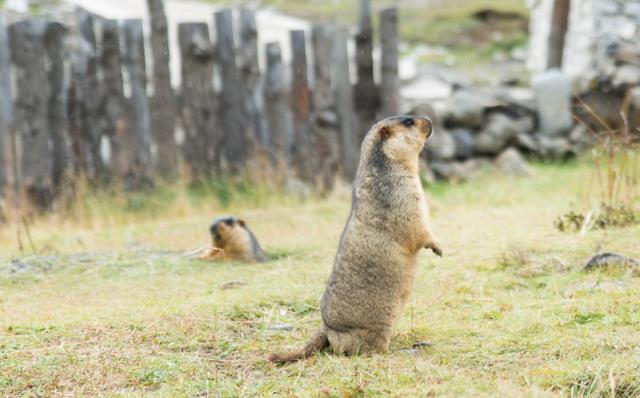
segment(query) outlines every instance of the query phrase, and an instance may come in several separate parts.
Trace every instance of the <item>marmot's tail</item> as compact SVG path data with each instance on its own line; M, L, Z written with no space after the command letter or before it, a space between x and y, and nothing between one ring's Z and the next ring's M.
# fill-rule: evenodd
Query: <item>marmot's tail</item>
M293 362L310 357L315 351L319 351L329 346L329 341L327 335L323 329L318 330L312 338L301 350L285 353L277 353L271 354L268 358L269 361L277 363L282 363Z

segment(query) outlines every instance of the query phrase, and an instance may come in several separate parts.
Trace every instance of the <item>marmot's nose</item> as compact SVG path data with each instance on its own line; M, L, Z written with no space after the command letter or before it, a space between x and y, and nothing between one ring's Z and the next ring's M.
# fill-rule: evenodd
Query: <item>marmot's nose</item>
M433 126L432 121L427 117L422 116L418 116L416 117L415 118L416 124L420 127L421 131L428 137L432 134Z

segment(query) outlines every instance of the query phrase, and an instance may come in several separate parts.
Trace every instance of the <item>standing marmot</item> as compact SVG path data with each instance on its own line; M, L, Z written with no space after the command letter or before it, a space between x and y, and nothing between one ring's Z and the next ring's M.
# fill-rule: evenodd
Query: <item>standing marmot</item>
M212 242L211 246L198 258L210 260L226 260L250 262L265 262L267 258L254 234L248 227L244 221L232 216L226 216L215 219L210 227L210 231Z
M270 355L269 360L273 362L288 362L308 357L316 350L320 350L330 345L335 352L350 355L370 351L386 351L412 287L416 269L418 251L426 247L441 256L442 251L428 224L428 210L418 172L418 159L426 140L432 134L432 122L425 117L399 116L385 119L373 126L363 141L358 169L353 188L352 209L341 237L338 250L321 304L322 325L310 342L299 351Z

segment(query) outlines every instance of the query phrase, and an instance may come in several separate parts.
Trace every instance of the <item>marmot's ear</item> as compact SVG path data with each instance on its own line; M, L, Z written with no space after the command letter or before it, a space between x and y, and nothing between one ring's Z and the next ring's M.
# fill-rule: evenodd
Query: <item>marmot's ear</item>
M246 224L244 220L240 219L238 219L238 223L241 227L245 227Z
M382 142L388 139L392 134L392 133L391 129L387 126L384 126L379 129L379 134Z

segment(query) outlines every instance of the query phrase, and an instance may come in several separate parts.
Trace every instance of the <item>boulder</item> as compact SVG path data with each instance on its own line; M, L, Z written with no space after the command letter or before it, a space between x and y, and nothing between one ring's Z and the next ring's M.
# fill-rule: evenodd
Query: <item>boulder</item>
M433 172L431 168L427 162L424 158L421 158L419 162L419 173L421 181L426 185L428 185L432 184L436 181L436 177Z
M430 164L431 169L436 177L441 180L452 181L466 181L471 179L484 171L491 169L492 165L492 162L483 158L474 158L463 161L452 161L434 162Z
M614 87L627 86L635 86L640 84L640 66L628 64L617 67L614 74L612 83Z
M518 148L527 152L536 152L538 148L538 145L533 135L529 133L525 133L521 132L521 133L516 134L513 140L513 144Z
M542 135L538 137L538 147L537 152L542 158L552 160L565 160L575 155L575 152L567 138L559 137L550 137Z
M474 152L474 138L473 134L470 130L463 128L455 128L451 133L455 146L455 159L463 160L472 157Z
M485 109L500 105L502 105L498 100L489 94L478 90L464 89L459 89L453 93L445 105L445 110L444 114L446 122L454 126L460 126L472 128L480 128L484 123L484 119Z
M427 140L424 151L424 154L429 161L435 161L452 159L456 153L456 147L453 136L449 131L441 129L435 129L431 137Z
M588 132L586 127L581 124L577 124L572 130L569 136L569 142L572 148L575 153L580 153L593 146L594 142L594 137Z
M607 252L603 252L595 255L588 260L583 267L583 271L592 271L596 269L603 268L614 267L624 267L631 266L636 267L640 266L639 262L631 258L627 257L614 253Z
M474 150L477 154L488 155L495 155L501 152L518 134L530 131L533 127L533 121L529 118L525 117L516 119L511 118L503 113L493 113L489 115L487 124L483 130L475 137L474 146Z
M509 147L498 156L495 161L498 170L506 174L517 176L529 176L531 173L527 162L519 151L513 147Z
M553 69L544 72L535 77L533 83L538 114L541 135L551 137L563 135L569 131L573 124L571 113L571 98L572 92L570 79L558 69Z

